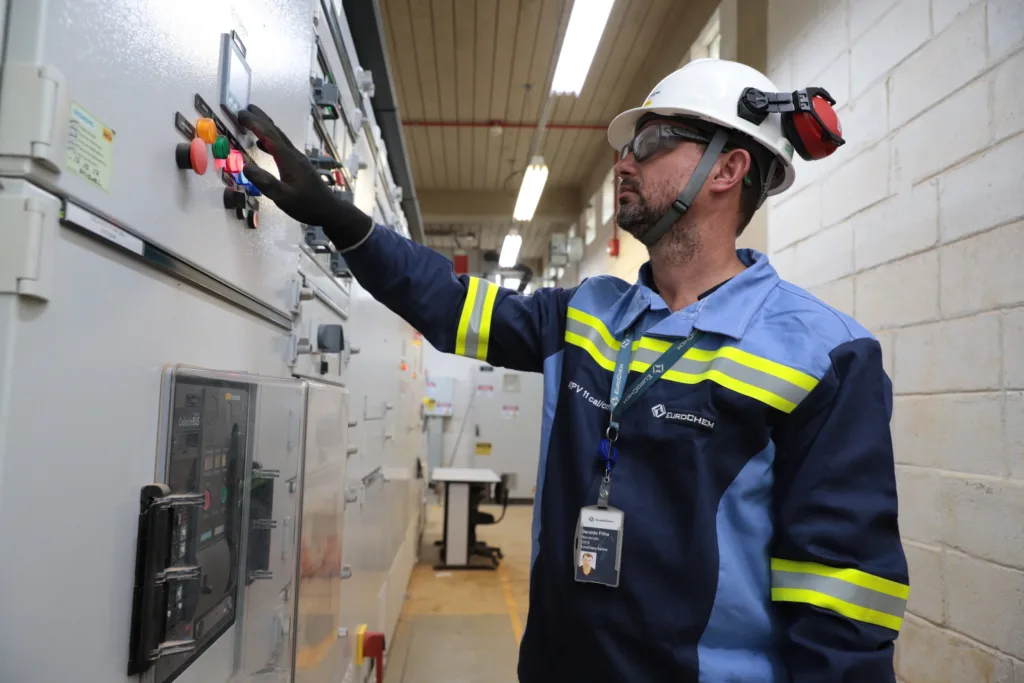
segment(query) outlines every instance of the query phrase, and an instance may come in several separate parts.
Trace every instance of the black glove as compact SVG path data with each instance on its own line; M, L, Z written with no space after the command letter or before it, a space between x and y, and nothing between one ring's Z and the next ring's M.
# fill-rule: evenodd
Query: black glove
M325 182L304 153L294 147L287 137L261 109L250 104L246 110L238 111L239 124L255 133L260 148L273 156L279 170L280 180L253 163L245 164L243 171L246 178L290 217L306 225L320 226L337 249L342 250L360 243L374 227L372 219L352 204L340 198Z

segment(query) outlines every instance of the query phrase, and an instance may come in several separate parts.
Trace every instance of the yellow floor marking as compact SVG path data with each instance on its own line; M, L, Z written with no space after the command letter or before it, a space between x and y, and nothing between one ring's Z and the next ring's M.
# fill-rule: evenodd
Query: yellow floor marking
M522 625L517 605L512 592L507 569L503 563L499 565L497 570L504 592L509 614L517 644L521 641L522 633Z

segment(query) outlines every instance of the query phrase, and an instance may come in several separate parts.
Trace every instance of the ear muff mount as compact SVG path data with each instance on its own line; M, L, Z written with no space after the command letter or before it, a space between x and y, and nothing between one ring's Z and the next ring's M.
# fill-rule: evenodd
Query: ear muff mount
M833 107L835 101L824 88L812 87L788 93L765 92L748 86L741 94L738 104L738 116L759 126L770 113L781 113L782 132L800 156L806 160L817 160L828 156L845 143L839 119Z

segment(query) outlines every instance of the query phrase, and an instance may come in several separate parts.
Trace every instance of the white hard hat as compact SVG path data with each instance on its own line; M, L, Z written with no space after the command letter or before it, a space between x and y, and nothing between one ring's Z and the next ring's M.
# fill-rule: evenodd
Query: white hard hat
M791 186L795 178L793 162L794 147L784 136L780 113L771 113L758 125L741 117L738 113L740 98L746 88L751 87L766 92L775 92L779 89L762 73L746 65L731 61L715 59L699 59L688 63L659 82L645 99L642 106L625 111L614 118L608 128L607 136L610 144L619 151L633 138L638 121L648 114L694 117L743 133L772 153L784 171L782 178L767 189L766 195L780 194Z

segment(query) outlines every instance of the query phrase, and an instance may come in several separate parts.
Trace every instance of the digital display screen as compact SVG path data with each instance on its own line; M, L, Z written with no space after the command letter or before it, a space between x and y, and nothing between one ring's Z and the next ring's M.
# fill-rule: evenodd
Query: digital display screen
M249 72L236 50L232 49L230 52L231 56L230 62L231 66L229 76L229 85L228 89L230 97L234 100L235 110L248 106L249 102L251 77Z
M223 34L222 39L222 69L221 104L231 115L236 115L238 111L247 107L249 103L251 90L251 72L236 44L228 34Z

